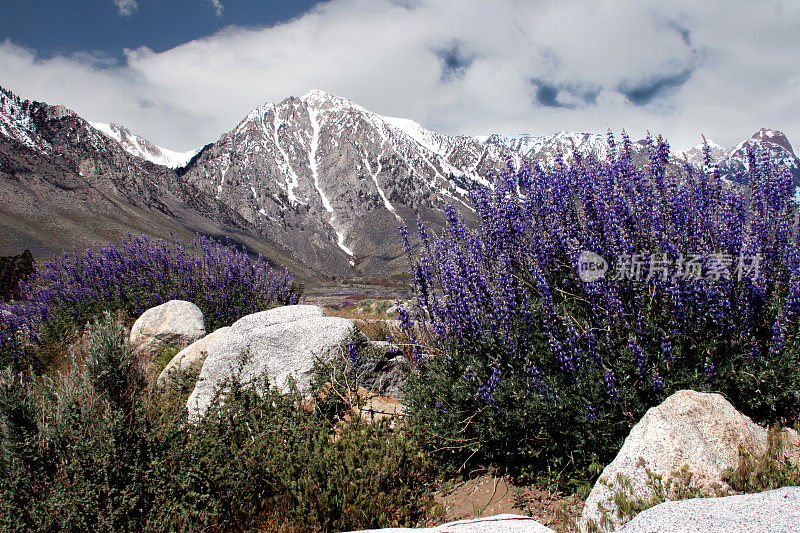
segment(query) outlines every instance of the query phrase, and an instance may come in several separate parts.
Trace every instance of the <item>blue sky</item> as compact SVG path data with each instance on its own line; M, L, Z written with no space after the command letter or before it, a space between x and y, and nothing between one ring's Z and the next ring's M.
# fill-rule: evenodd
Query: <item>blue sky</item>
M156 52L162 52L183 43L212 34L226 26L272 26L301 15L318 2L314 0L233 0L227 1L193 0L6 0L2 8L4 15L0 25L0 40L9 39L17 44L34 49L44 57L60 54L68 55L88 51L106 54L111 58L124 59L123 50L146 46Z
M381 114L412 119L432 130L450 134L528 133L542 135L564 130L598 132L626 130L636 139L650 132L664 135L678 151L700 143L702 134L727 147L739 143L763 126L781 130L800 144L800 3L796 0L669 0L331 0L319 3L236 0L5 0L0 25L0 84L27 98L68 106L90 121L119 123L169 149L184 151L215 141L258 105L321 88Z

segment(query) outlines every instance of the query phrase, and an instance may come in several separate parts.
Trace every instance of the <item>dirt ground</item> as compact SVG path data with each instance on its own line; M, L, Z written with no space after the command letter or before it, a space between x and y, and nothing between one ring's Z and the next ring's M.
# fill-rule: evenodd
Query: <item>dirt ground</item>
M506 513L531 516L544 525L558 531L565 530L565 519L577 519L582 512L583 504L576 496L568 496L528 486L517 486L508 478L486 474L470 480L458 483L435 495L436 502L443 507L444 513L436 522L441 523L464 519L489 516Z

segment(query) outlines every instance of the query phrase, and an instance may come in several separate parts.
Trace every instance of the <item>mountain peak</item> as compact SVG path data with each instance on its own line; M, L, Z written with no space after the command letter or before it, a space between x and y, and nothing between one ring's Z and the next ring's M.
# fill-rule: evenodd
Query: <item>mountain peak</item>
M301 96L300 99L305 101L306 100L324 99L327 100L341 98L331 93L318 89L311 89Z
M791 144L783 132L766 128L761 128L750 138L745 140L729 150L724 158L719 161L719 168L722 176L729 179L740 180L747 180L749 169L749 150L755 150L757 154L768 154L773 162L778 162L786 166L794 178L796 185L800 185L800 161L795 154Z
M312 89L300 97L301 101L317 109L328 108L333 108L337 109L346 108L353 108L363 112L367 110L347 99L319 89Z
M783 132L767 128L761 128L751 137L753 140L769 142L780 146L784 148L793 155L795 155L791 144Z
M705 163L705 158L704 149L706 143L710 150L710 154L713 161L718 162L725 158L729 151L730 150L709 139L705 139L705 143L700 143L682 153L683 157L688 163L701 168Z

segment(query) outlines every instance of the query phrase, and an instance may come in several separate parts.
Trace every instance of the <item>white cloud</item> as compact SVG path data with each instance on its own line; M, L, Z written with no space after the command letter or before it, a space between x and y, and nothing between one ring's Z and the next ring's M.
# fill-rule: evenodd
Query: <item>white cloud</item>
M118 7L120 17L121 16L130 16L138 9L138 5L137 0L114 0L114 4Z
M214 9L217 16L218 17L222 16L224 10L224 6L221 1L222 0L208 0L211 5Z
M256 105L319 88L343 96L381 114L411 118L432 129L449 133L529 132L539 135L565 129L601 132L625 128L636 138L648 130L665 134L675 148L684 149L700 141L700 132L722 144L735 144L762 126L785 130L790 139L800 144L800 66L795 57L800 45L800 3L788 0L759 5L748 1L596 2L589 0L543 0L538 2L462 0L332 0L285 24L263 28L226 27L215 34L157 54L146 48L127 50L123 65L110 66L80 55L41 60L34 53L7 42L0 45L0 83L26 97L66 104L90 120L119 122L169 148L186 150L212 141L231 128Z

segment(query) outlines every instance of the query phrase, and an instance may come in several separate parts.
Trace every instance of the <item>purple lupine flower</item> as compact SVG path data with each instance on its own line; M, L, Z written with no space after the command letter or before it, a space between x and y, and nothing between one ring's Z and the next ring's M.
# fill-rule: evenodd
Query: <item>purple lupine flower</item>
M121 243L105 245L79 253L74 247L72 252L56 256L38 269L35 280L25 285L20 303L29 311L25 315L33 318L26 324L27 338L25 346L9 347L13 358L30 351L30 343L40 343L39 330L57 310L64 309L78 319L89 319L80 313L87 304L97 303L100 307L120 308L136 313L165 301L178 298L194 300L209 317L228 324L245 313L267 308L274 303L296 303L298 295L288 274L279 277L261 258L255 262L248 256L246 249L239 250L229 244L224 244L200 235L193 246L200 254L191 254L177 241L172 243L129 234ZM6 321L0 328L21 328Z
M417 299L415 316L407 316L406 329L430 334L429 342L440 341L467 351L482 343L512 360L529 356L527 350L538 329L549 347L547 364L570 379L578 379L585 370L601 370L609 400L619 399L621 387L631 386L617 351L627 346L640 383L661 391L668 376L661 374L691 352L686 340L709 335L731 339L738 329L752 353L780 353L797 328L792 283L791 249L797 248L798 227L787 198L792 194L791 177L761 154L748 155L752 195L745 194L741 188L723 186L716 167L708 158L704 167L676 174L669 163L669 146L663 138L649 136L642 146L648 162L643 168L634 164L632 143L624 130L619 144L608 132L609 157L602 159L573 152L571 161L558 153L551 168L532 162L516 170L510 160L503 169L486 172L490 187L473 186L469 192L479 226L471 231L452 206L446 210L446 235L433 240L418 223L421 246L418 260L411 257L407 230L401 234L411 262ZM579 282L569 268L584 249L610 259L623 255L641 253L673 264L690 254L698 254L703 262L712 254L761 256L760 275L755 279L702 279L708 270L702 270L700 279L654 275L646 284L606 278L587 285ZM526 391L557 399L559 393L542 385L552 376L540 375L536 386L526 386ZM773 339L756 338L758 323L773 325ZM702 364L693 371L714 377L718 370ZM481 385L481 396L488 398L488 382ZM520 379L505 371L497 379Z
M347 351L348 359L351 365L355 365L358 361L359 357L359 348L358 344L351 341L352 342L348 342L346 347Z

